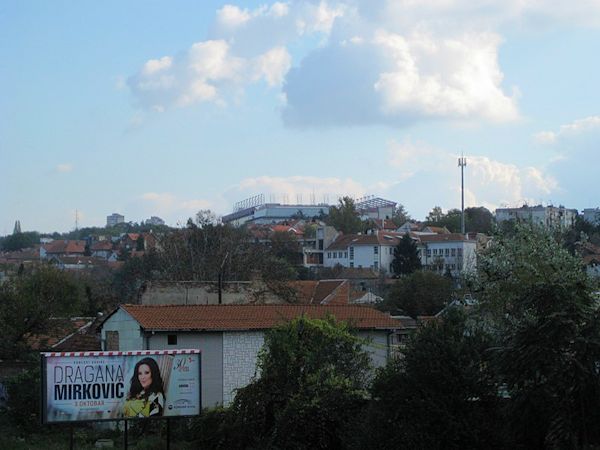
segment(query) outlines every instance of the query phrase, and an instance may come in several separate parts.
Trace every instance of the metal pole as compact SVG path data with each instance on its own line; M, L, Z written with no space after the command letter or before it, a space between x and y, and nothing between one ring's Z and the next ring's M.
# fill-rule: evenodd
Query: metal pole
M461 169L461 234L465 235L465 226L464 205L464 168L467 164L465 156L461 156L458 161L458 165Z
M170 422L171 422L169 418L167 418L166 421L167 446L167 450L170 450Z
M127 420L124 420L124 449L127 450L128 448L128 424Z
M74 431L72 423L70 426L70 442L69 446L70 450L74 450Z

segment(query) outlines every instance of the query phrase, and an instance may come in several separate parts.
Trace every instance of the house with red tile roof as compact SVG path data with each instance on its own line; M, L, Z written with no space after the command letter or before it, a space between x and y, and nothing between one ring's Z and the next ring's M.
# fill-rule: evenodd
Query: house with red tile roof
M401 321L394 319L387 314L366 306L335 305L135 305L126 304L119 307L108 316L101 325L101 337L104 351L118 350L201 349L201 362L202 406L228 405L232 400L236 389L245 386L256 373L257 356L264 343L265 332L302 315L315 319L322 319L331 316L352 325L359 337L365 339L365 349L369 352L373 366L378 367L384 365L393 350L393 346L409 331Z
M54 241L41 245L40 250L40 259L49 259L54 256L58 257L65 256L84 256L85 252L86 242L82 240L54 240Z

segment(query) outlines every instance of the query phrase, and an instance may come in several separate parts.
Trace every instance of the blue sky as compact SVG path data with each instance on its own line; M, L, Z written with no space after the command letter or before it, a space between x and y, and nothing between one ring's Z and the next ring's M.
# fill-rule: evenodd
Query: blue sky
M329 1L275 2L145 1L63 2L1 1L0 11L0 235L10 233L17 218L24 230L65 231L74 228L77 209L80 226L102 226L111 212L123 213L128 221L140 221L157 214L171 225L182 224L202 208L226 215L235 202L262 192L268 200L334 201L338 195L376 195L402 203L414 217L421 220L434 205L451 208L460 206L460 180L456 159L463 151L468 161L465 177L467 205L518 206L525 202L563 204L577 209L600 206L595 183L600 171L600 3L596 0L575 2L516 0Z

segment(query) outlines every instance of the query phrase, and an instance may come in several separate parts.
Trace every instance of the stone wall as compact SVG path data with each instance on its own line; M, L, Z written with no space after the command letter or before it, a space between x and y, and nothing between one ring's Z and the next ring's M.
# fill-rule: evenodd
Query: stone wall
M264 333L260 331L255 332L229 332L223 333L223 402L226 406L230 404L235 395L235 389L240 388L247 385L255 374L256 370L257 355L264 343Z

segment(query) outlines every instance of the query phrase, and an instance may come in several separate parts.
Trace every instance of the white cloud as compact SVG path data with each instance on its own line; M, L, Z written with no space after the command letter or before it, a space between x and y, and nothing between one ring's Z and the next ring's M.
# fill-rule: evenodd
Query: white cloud
M196 212L201 209L205 209L210 208L211 204L209 201L200 199L181 199L170 193L166 192L160 193L152 192L148 192L141 195L140 197L144 202L148 203L152 212L160 215L189 214Z
M145 75L151 75L161 71L163 71L171 67L173 61L172 57L166 56L159 59L151 59L145 63L142 69L142 73Z
M60 173L67 173L72 171L73 169L73 165L69 163L61 163L56 166L55 170Z
M265 194L267 201L289 202L293 203L300 202L310 203L329 202L335 203L338 197L346 195L357 197L365 195L366 190L360 183L350 178L344 178L328 177L324 178L312 176L300 176L280 177L262 176L243 179L235 189L235 193L239 198L239 193L243 193L249 196L259 193Z
M551 131L542 131L534 134L535 141L542 144L555 144L559 141L569 138L573 138L590 133L600 132L600 116L590 116L585 118L576 120L571 123L560 126L558 131L555 132Z
M256 59L256 79L264 78L269 86L276 86L282 83L285 75L291 67L291 57L285 47L277 47L270 50Z
M549 199L549 196L559 191L559 185L555 178L541 168L528 166L520 167L514 164L503 162L479 155L468 155L465 171L465 206L484 206L492 210L502 204L515 205L524 202L534 203ZM460 171L457 166L458 155L443 149L439 149L422 142L413 142L408 139L402 142L389 142L388 160L391 165L399 169L397 192L405 192L405 187L409 187L410 192L417 192L431 196L432 202L449 209L460 205ZM416 196L419 202L425 201L420 194ZM430 186L437 186L433 191Z
M243 10L236 6L227 4L229 5L224 5L221 9L217 10L217 21L218 25L228 28L233 28L238 27L243 24L250 20L251 16L247 9Z

